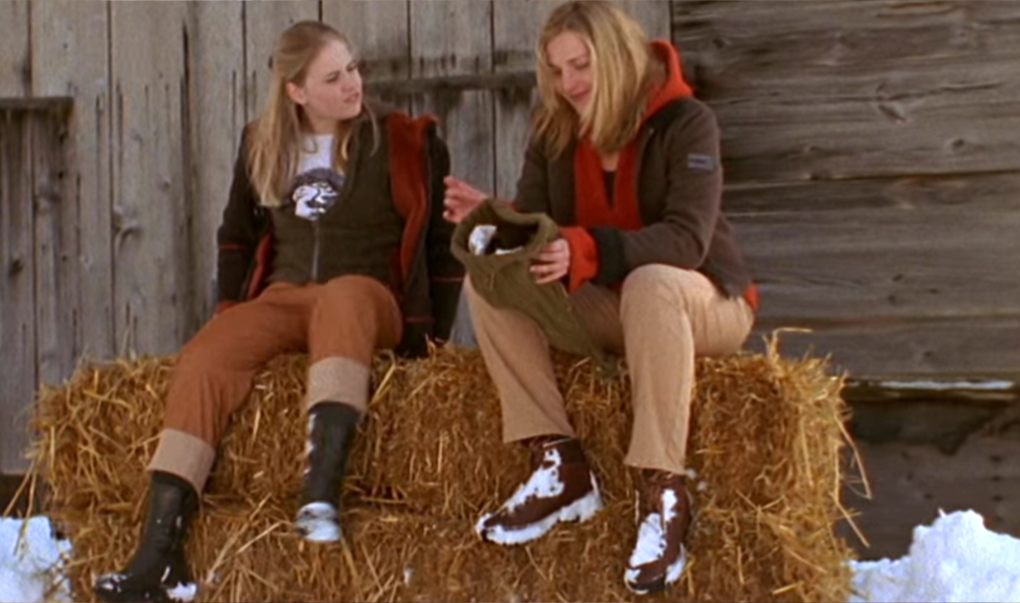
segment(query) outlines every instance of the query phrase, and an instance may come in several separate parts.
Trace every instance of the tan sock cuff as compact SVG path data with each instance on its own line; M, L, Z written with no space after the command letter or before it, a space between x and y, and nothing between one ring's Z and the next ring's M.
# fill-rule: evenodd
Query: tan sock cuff
M161 471L175 475L189 482L200 496L210 473L215 457L215 449L203 439L182 431L171 429L164 429L161 434L158 446L148 467L148 471Z
M308 409L321 402L340 402L348 405L363 413L367 411L371 375L369 367L348 358L338 357L329 357L317 361L309 367L306 405Z

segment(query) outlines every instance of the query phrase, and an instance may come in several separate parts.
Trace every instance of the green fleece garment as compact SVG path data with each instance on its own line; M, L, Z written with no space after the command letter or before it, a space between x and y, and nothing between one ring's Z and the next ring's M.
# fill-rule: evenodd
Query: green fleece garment
M455 229L451 243L452 254L464 265L476 292L494 307L507 308L523 313L537 323L552 346L562 350L592 358L605 374L615 374L617 364L597 345L572 308L568 292L561 281L538 285L530 269L534 257L545 245L559 237L559 226L548 216L541 213L518 213L508 204L489 199L470 213ZM478 256L469 249L469 239L473 230L480 225L495 225L495 233L485 253ZM494 253L497 249L514 251L501 254Z

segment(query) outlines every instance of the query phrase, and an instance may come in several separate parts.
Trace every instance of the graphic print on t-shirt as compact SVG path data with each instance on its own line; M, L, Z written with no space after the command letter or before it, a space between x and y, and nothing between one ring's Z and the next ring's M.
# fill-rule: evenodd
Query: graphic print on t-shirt
M330 169L322 168L317 168L299 175L295 178L293 191L290 197L295 206L294 211L297 216L314 222L334 205L339 196L339 192L343 185L343 177Z

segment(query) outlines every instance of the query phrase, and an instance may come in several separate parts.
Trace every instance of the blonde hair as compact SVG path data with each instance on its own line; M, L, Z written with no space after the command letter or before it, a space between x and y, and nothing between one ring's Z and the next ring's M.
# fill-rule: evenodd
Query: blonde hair
M300 86L304 83L309 65L329 42L338 41L353 53L353 49L345 36L329 25L316 21L301 21L292 25L280 35L272 56L271 65L273 74L266 108L256 121L248 147L247 161L252 183L262 205L269 207L280 207L287 187L296 170L304 132L305 119L303 111L290 97L286 90L289 82ZM336 135L334 159L336 169L343 170L348 160L349 141L352 130L347 123L340 123ZM378 126L368 107L363 102L363 109L369 116L378 143Z
M534 120L535 137L544 143L553 156L559 156L576 135L587 135L595 149L604 153L619 151L638 133L646 105L653 67L649 37L638 23L620 8L601 0L571 1L558 7L551 13L541 31L536 52L538 58L537 79L541 102ZM556 77L549 62L547 48L550 41L564 32L573 32L581 38L588 48L593 72L593 92L591 102L580 115L555 88Z

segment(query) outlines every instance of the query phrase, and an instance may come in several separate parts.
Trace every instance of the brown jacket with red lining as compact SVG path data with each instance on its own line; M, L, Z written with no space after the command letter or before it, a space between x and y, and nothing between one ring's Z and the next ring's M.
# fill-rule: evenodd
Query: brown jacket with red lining
M388 161L389 183L376 188L379 195L387 195L404 221L403 236L393 264L392 282L404 319L404 335L397 352L413 356L425 354L426 338L447 339L452 325L463 279L463 268L448 250L454 226L442 218L444 189L443 178L449 173L450 163L448 149L436 132L435 120L429 117L415 119L386 106L373 104L387 152L368 153L373 146L372 129L365 117L357 118L353 135L359 137L358 144L365 152L359 161ZM259 203L247 169L247 146L242 138L229 198L217 236L218 244L218 309L256 297L264 288L273 269L275 239L270 211ZM319 275L319 283L340 275L327 272Z
M745 296L753 307L757 308L757 292L722 207L722 172L717 121L709 108L692 96L689 86L683 81L678 52L667 42L655 41L652 48L668 74L666 81L653 93L642 126L635 140L620 152L612 201L607 193L599 156L585 140L576 140L558 157L549 157L543 143L533 140L528 148L514 206L519 211L548 213L559 225L571 248L569 288L572 292L586 282L617 287L631 270L646 264L659 263L702 272L729 296Z

